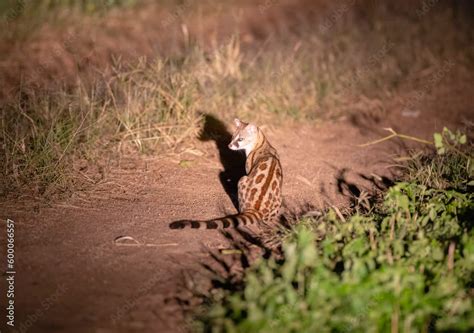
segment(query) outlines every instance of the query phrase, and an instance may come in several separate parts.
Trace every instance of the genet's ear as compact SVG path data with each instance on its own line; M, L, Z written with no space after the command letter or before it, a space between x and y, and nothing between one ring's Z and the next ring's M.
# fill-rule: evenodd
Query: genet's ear
M241 122L238 118L235 118L234 120L234 124L238 127L240 127L242 123Z
M249 133L253 134L257 133L257 126L251 123L246 126L248 127L246 127L249 132Z

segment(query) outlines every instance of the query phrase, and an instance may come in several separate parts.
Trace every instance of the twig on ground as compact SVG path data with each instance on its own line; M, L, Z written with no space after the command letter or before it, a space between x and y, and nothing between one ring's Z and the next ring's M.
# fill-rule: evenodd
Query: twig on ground
M382 142L387 141L393 138L398 137L400 138L417 142L432 145L434 145L434 143L430 141L411 136L406 135L397 133L391 128L385 128L383 129L391 133L393 133L383 138L363 144L357 146L362 147L366 147L372 145L374 145Z

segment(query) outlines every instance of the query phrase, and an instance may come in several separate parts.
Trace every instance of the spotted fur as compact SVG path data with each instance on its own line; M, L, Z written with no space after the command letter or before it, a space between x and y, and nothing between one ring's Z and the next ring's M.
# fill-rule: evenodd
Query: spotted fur
M261 130L253 124L248 124L236 119L235 122L237 128L228 147L233 150L245 150L247 156L245 168L246 168L246 175L239 180L238 185L239 214L206 221L192 221L186 220L173 222L170 226L173 229L178 229L186 227L197 228L218 229L259 223L270 224L277 222L280 215L280 210L282 202L282 197L281 192L283 177L281 164L276 150L270 144Z

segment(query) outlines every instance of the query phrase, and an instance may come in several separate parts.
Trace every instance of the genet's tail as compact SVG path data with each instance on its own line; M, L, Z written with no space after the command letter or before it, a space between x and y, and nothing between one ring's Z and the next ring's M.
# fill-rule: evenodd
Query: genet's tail
M195 229L223 229L231 227L235 228L243 225L254 224L262 220L262 216L260 212L256 211L246 211L239 214L231 215L221 218L204 221L181 220L173 222L169 225L170 229L182 229L188 227Z

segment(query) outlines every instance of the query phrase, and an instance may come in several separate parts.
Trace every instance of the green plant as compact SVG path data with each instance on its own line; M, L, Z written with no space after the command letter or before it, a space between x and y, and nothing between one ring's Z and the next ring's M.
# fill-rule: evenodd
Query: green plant
M355 213L342 219L333 209L318 219L304 220L288 235L283 245L283 259L261 260L246 272L242 286L236 290L221 290L215 294L208 313L200 317L203 330L213 332L375 332L466 331L474 327L474 310L472 296L472 285L474 277L474 233L472 227L474 216L474 194L465 187L467 179L451 182L447 188L432 187L413 173L412 177L389 188L384 198L367 214ZM412 169L432 163L433 157L411 165ZM445 153L461 155L450 146ZM469 177L467 173L459 172L458 177ZM457 163L464 163L465 159L456 159ZM445 163L449 160L437 160Z
M444 127L441 133L436 133L433 135L434 139L434 144L436 148L439 155L445 154L447 150L455 150L459 152L457 149L458 146L466 144L467 140L466 135L458 131L454 133L448 129L449 128Z

